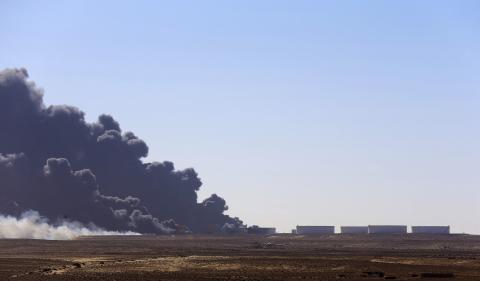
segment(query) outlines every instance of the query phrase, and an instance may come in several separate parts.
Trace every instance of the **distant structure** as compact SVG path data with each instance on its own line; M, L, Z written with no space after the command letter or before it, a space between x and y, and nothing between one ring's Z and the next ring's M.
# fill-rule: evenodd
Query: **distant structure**
M334 234L335 232L335 226L296 226L296 234Z
M369 233L368 228L368 226L341 226L341 233L344 234L367 234Z
M254 225L252 226L247 228L247 233L250 234L263 234L261 235L275 234L276 232L276 228L272 227L260 227L256 225Z
M369 225L368 228L368 233L371 234L406 234L407 232L407 226L405 225Z
M450 234L450 226L413 226L411 227L413 235L414 234Z

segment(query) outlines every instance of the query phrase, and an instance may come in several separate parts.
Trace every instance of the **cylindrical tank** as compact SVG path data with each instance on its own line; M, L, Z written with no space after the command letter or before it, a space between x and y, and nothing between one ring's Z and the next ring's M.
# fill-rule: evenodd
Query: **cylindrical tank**
M412 226L412 233L419 234L450 234L450 226Z
M341 233L344 234L367 234L368 232L368 226L341 226Z
M333 226L297 226L296 229L296 233L299 234L334 234L335 232L335 227Z
M254 225L248 228L247 231L250 234L260 234L264 235L271 234L275 234L276 232L276 228L272 227L259 227Z
M407 233L407 226L405 225L369 225L368 228L368 233L371 234L403 234Z

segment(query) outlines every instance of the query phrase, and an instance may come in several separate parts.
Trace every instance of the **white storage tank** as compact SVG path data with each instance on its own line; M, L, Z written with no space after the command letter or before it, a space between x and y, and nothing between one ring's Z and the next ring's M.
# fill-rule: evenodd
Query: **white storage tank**
M367 234L368 232L368 226L341 226L341 233L344 234Z
M371 234L403 234L407 233L407 226L405 225L369 225L368 228L368 233Z
M412 233L417 234L450 234L450 226L412 226Z
M296 233L299 234L334 234L335 232L335 227L333 226L297 226L296 229Z

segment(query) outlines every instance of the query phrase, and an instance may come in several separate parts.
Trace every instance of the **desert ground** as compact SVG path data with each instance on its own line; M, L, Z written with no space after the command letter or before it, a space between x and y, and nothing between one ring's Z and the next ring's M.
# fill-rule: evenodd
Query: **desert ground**
M461 235L290 235L279 234L266 236L256 235L203 235L84 237L69 241L21 240L0 239L0 280L186 280L361 280L480 280L480 236Z

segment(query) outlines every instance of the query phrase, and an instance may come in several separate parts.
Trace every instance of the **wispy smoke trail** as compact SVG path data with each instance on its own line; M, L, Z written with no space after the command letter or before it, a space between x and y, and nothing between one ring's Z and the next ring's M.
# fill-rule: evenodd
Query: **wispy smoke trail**
M60 240L70 240L82 236L116 235L138 235L138 233L132 232L125 232L107 231L94 226L87 227L78 222L64 221L58 224L50 224L48 219L41 217L37 211L27 211L22 214L20 218L9 216L0 215L0 238L31 239Z

